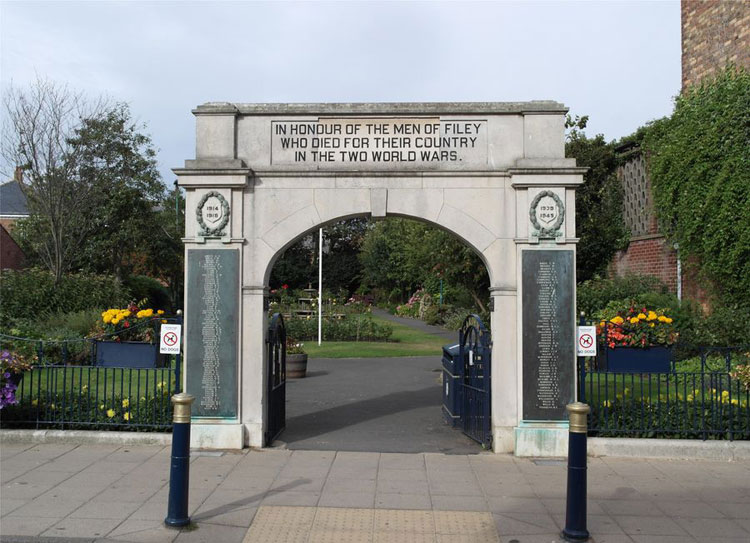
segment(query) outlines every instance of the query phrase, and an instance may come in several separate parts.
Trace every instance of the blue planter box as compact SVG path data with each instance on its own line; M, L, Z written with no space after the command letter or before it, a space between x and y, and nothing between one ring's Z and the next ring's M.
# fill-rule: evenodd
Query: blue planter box
M663 372L669 372L672 370L671 363L671 349L668 347L653 347L645 348L623 347L618 347L614 348L607 348L606 371L613 372L636 373Z
M139 369L145 369L158 367L163 365L165 357L158 354L158 344L154 344L137 342L122 342L96 341L96 365L104 367L121 367Z

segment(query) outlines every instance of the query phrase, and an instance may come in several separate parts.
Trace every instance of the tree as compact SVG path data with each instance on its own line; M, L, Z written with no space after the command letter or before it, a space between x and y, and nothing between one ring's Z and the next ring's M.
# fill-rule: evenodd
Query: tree
M661 230L670 240L678 243L683 258L695 257L702 275L712 282L727 307L750 307L750 71L729 66L714 78L688 89L677 98L673 115L653 123L647 129L643 141L654 198L654 202Z
M489 298L489 279L486 267L477 254L452 234L434 226L413 220L395 218L379 222L366 235L360 256L363 267L363 281L369 287L390 291L389 301L403 301L420 286L433 294L438 293L441 278L447 291L451 293L449 301L459 305L473 305L485 312Z
M618 249L626 247L629 235L622 218L622 188L616 176L618 161L615 151L615 142L605 142L604 136L600 134L590 139L582 132L589 117L585 116L574 120L568 119L567 127L572 128L567 137L565 155L576 158L578 166L590 168L584 176L584 183L576 190L576 227L579 240L577 248L577 281L584 281L605 273L607 266Z
M340 221L324 227L324 255L323 259L324 287L333 290L345 289L351 295L360 285L362 267L358 259L358 255L363 238L368 226L368 221L362 217L344 221ZM270 285L275 289L286 283L293 288L304 288L311 284L317 284L318 270L318 238L317 231L307 235L287 249L275 264L271 274Z
M32 217L22 231L26 233L29 244L37 258L54 273L57 281L70 268L82 241L90 231L89 225L82 224L80 217L86 209L95 186L80 179L77 174L79 163L71 138L84 119L99 114L106 106L105 100L90 101L62 85L43 79L39 79L24 90L12 86L4 96L3 105L5 112L1 147L4 165L9 171L21 166L24 174L21 188L26 197Z
M82 212L81 220L86 224L88 235L79 252L78 267L90 271L110 273L122 279L130 272L135 261L149 256L145 249L153 240L170 235L160 226L158 214L164 196L165 188L161 181L151 141L132 120L127 104L118 103L100 116L85 119L70 140L72 150L76 153L78 165L76 173L80 182L90 188L88 204Z

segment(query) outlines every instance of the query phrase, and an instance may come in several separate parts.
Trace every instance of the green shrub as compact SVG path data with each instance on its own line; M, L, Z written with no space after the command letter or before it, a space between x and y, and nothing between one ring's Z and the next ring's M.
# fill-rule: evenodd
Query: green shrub
M322 329L323 339L329 341L387 341L392 337L393 327L388 324L382 324L374 321L369 313L359 314L353 314L341 319L324 318ZM285 323L288 337L298 341L309 341L316 340L318 336L318 323L317 318L290 318Z
M162 309L166 310L171 308L171 302L169 293L166 287L156 279L147 276L139 275L133 275L124 280L124 285L130 292L132 299L139 302L146 299L146 301L143 307L150 307L156 309Z
M38 319L39 314L66 313L124 304L129 300L130 294L117 279L111 276L105 276L81 274L71 274L62 277L58 284L55 284L54 277L50 272L36 269L22 271L4 270L0 273L0 325L6 326L16 320L31 319Z
M578 314L582 311L588 316L593 316L595 312L603 309L614 300L636 299L640 295L648 293L668 295L668 288L657 278L652 276L638 275L628 275L609 279L598 278L583 282L577 286L577 304ZM659 306L663 304L649 304Z

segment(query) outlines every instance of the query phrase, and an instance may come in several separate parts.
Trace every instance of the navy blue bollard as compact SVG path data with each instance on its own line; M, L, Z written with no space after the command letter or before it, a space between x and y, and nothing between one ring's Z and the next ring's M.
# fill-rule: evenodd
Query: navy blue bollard
M590 535L586 527L587 521L587 416L590 410L589 406L583 403L577 402L566 405L570 421L569 432L568 471L566 513L566 523L561 535L564 540L574 542L588 541Z
M168 512L164 522L169 527L182 527L191 523L188 514L190 446L190 431L191 405L194 400L193 396L186 393L181 393L173 396L171 400L174 405L172 451L171 461Z

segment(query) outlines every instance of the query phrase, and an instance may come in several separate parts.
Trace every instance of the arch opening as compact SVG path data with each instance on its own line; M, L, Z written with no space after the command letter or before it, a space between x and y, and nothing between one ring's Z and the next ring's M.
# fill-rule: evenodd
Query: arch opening
M322 226L325 232L323 266L323 345L317 346L318 241L317 226L300 234L275 255L267 271L269 291L268 317L279 311L284 317L291 346L302 345L309 355L305 379L286 379L286 427L279 438L291 449L351 450L387 452L431 452L478 453L482 448L462 433L450 412L446 417L443 390L454 381L441 362L442 346L458 343L458 327L468 313L481 313L489 325L489 274L481 255L448 229L425 220L400 215L371 221L361 214L342 220L331 220ZM332 246L348 235L355 239L354 246L358 253L359 272L355 286L347 288L331 276L341 269ZM291 278L287 275L295 263L303 263L309 277ZM465 288L479 275L479 286L469 294ZM346 321L357 322L356 337L341 335L355 330ZM396 289L391 283L397 275L405 276ZM392 329L391 335L383 336L383 329ZM469 276L462 282L456 281L462 274Z

